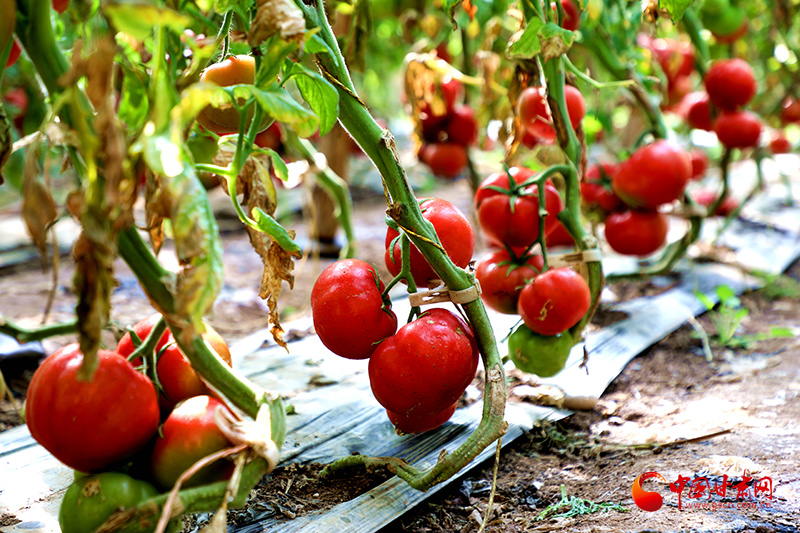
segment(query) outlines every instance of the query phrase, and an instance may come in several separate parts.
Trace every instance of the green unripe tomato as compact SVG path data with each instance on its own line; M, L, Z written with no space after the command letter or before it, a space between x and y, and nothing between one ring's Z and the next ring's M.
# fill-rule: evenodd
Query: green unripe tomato
M731 35L741 28L745 22L746 16L745 11L736 7L731 7L717 15L709 16L704 15L702 18L703 25L714 34L721 36Z
M130 509L145 500L159 494L158 490L151 484L120 473L107 472L94 475L82 477L73 482L67 490L62 501L59 512L59 523L63 533L91 533L101 525L118 509ZM155 528L159 515L154 515L152 527Z
M574 344L572 337L567 334L551 335L539 335L522 323L509 337L509 357L518 369L524 372L535 374L541 377L550 377L559 373L565 366L567 359Z
M700 10L703 15L718 15L729 8L730 4L729 0L704 0L701 5Z

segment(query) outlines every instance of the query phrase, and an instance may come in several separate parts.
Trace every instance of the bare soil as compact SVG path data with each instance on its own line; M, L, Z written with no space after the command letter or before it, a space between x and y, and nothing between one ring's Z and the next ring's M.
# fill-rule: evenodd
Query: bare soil
M485 530L493 532L540 531L736 531L766 533L796 531L800 520L800 472L796 469L800 450L800 345L795 337L757 341L744 350L715 346L713 361L707 361L692 327L683 327L634 360L612 384L594 410L576 413L562 422L541 427L508 446L501 455L490 518ZM231 514L232 522L272 514L290 519L352 498L385 480L384 474L355 475L347 480L324 481L316 478L320 465L284 465L258 487L253 503L239 514ZM735 485L744 473L755 479L770 477L775 485L770 507L709 510L678 509L678 497L667 485L648 480L646 488L661 493L665 506L655 513L639 510L630 498L634 478L647 471L657 471L670 483L681 475L694 479L702 474L713 480L726 473ZM257 297L261 264L241 231L224 232L226 284L209 322L231 342L267 325L265 306ZM388 526L383 531L437 532L478 531L492 493L494 461L489 461ZM41 322L47 298L53 288L51 278L34 262L0 272L0 307L3 315L29 327ZM797 328L800 323L800 298L768 298L762 290L741 298L750 311L737 336L768 332L773 325ZM356 206L356 227L360 257L383 268L383 224L378 222L384 206L382 197L367 193ZM281 297L284 320L306 316L312 282L330 261L311 254L297 265L295 289ZM118 264L119 286L113 297L113 320L121 326L134 323L152 311L126 266ZM17 409L37 360L0 363L16 401L0 403L0 431L20 422ZM72 265L62 260L49 321L69 319L75 302L71 287ZM593 502L626 507L627 511L611 510L576 516L553 517L582 507L576 504L541 514L562 499L562 485L568 496L582 499L584 510ZM436 191L469 212L469 187L462 180ZM644 282L615 285L615 292L625 298L666 290ZM597 322L603 326L622 318L619 313L601 309ZM64 337L45 342L47 352L74 339ZM800 281L800 263L790 269L789 276ZM708 332L714 332L708 317L698 319ZM739 504L731 488L723 502ZM681 494L683 503L690 501L688 488ZM0 514L0 525L14 517ZM301 241L307 230L297 225ZM115 342L115 334L109 333L108 344Z

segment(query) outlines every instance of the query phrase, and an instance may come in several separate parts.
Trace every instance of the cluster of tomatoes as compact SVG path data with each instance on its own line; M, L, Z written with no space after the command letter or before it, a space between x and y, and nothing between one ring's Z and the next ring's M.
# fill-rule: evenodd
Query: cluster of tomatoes
M475 206L480 226L487 239L497 250L477 262L475 271L482 288L482 297L486 305L501 313L520 315L523 322L509 338L509 354L519 369L543 376L552 376L562 369L574 341L566 331L579 322L589 309L591 301L590 289L583 277L568 266L543 271L544 261L541 255L530 253L542 234L546 239L562 226L555 216L564 207L557 188L548 180L540 185L537 174L527 168L513 167L506 172L495 173L486 178L476 191ZM547 211L543 224L540 223L540 211L542 207Z
M517 116L522 128L521 142L530 149L541 144L552 144L557 140L551 111L548 104L544 87L532 86L523 90L520 94L517 101ZM564 94L567 111L573 129L577 129L586 114L586 104L582 93L574 86L566 85Z
M455 178L462 174L468 163L468 147L476 143L478 136L478 125L474 109L467 105L457 103L463 88L459 81L451 77L445 77L435 89L440 93L445 109L437 111L430 102L421 102L418 120L422 143L418 152L418 157L421 162L427 165L435 176L450 179Z
M171 488L182 474L199 459L232 445L214 421L215 410L227 408L211 392L196 373L167 329L156 344L158 387L137 368L143 363L140 358L129 360L142 339L146 339L161 316L153 315L135 325L119 342L114 351L102 350L98 351L98 366L90 382L78 376L84 358L77 344L68 345L48 356L37 370L30 384L26 401L26 422L33 438L61 462L76 471L76 480L68 489L62 502L59 518L62 529L65 533L93 531L108 519L115 510L130 507ZM192 487L226 479L234 472L232 462L222 460L204 467L185 482L183 487ZM203 338L227 365L232 363L226 342L208 326Z
M350 359L369 359L369 379L374 396L384 408L398 432L406 434L424 432L438 427L452 417L458 400L474 377L479 359L477 344L469 325L458 315L444 308L425 309L416 319L397 329L397 320L378 274L372 266L357 258L337 262L325 269L316 281L311 294L311 305L315 329L322 343L335 354ZM467 268L473 255L475 238L471 225L462 211L445 199L429 198L419 202L423 217L433 225L442 246L456 266ZM434 285L438 277L419 250L412 243L408 259L410 275L418 286ZM390 226L387 230L385 265L393 276L400 275L402 267L402 247L399 230Z

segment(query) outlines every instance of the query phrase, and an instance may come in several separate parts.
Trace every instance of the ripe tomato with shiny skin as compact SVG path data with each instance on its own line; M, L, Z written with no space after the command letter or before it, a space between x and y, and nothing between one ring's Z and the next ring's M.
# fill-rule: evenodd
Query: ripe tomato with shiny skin
M568 266L549 270L536 277L523 288L520 294L518 304L518 311L525 325L533 331L541 335L557 335L567 330L579 322L588 311L591 303L591 292L587 281L579 274Z
M618 253L625 255L646 256L656 251L665 244L669 225L667 216L656 211L629 210L623 212L610 214L605 221L604 233L606 240L611 248Z
M660 139L636 150L629 159L622 163L612 182L614 192L629 206L652 209L680 198L692 174L691 158L688 152L674 142Z
M486 305L498 312L506 314L516 314L519 295L525 284L541 273L543 266L543 259L541 255L533 255L529 257L522 264L513 260L507 250L499 250L476 262L475 275L481 286L481 297Z

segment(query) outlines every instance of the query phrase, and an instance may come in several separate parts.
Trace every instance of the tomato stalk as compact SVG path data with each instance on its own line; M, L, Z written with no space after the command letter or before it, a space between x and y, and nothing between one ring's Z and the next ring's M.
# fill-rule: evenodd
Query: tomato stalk
M296 5L303 11L308 27L320 28L319 35L331 50L331 54L324 53L315 55L322 73L337 88L340 98L340 122L373 162L381 174L390 205L387 212L419 250L437 274L451 290L464 290L476 284L473 276L455 265L443 251L432 225L424 219L399 159L392 135L380 127L357 95L337 42L329 23L322 2L317 1L309 4L296 0ZM504 373L492 327L482 301L478 299L463 306L476 337L486 372L486 383L482 419L477 429L461 446L449 454L442 454L435 466L424 472L399 459L391 458L369 459L377 465L387 467L416 489L424 490L451 477L505 432L507 425L503 419L506 396ZM330 469L338 469L356 463L365 464L367 457L353 456L330 465Z
M13 322L0 317L0 333L11 336L21 344L43 340L52 337L70 334L74 333L77 328L77 320L73 319L62 323L49 324L34 328L25 328L16 324Z
M707 69L707 63L710 58L710 53L707 42L700 36L700 31L702 24L697 15L692 8L688 8L684 13L682 20L683 26L689 37L695 49L698 53L700 57L695 57L695 68L703 79Z
M161 392L163 388L158 377L157 368L157 360L156 347L167 327L164 317L160 316L144 341L142 340L132 328L128 328L128 332L135 347L133 351L126 359L131 362L141 358L144 363L145 374L148 376L155 386L157 391Z

